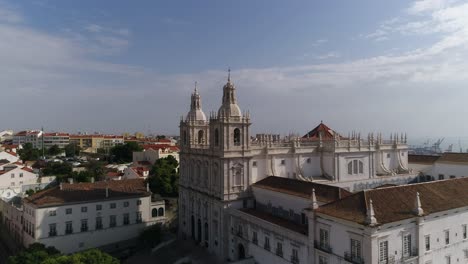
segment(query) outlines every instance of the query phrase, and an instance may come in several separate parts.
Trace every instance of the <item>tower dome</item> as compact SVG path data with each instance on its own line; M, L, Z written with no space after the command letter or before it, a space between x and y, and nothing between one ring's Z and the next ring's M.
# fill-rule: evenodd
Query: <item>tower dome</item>
M191 96L191 103L190 110L187 115L186 120L189 121L207 121L206 116L202 109L201 102L201 97L197 89L197 85L195 82L195 87L194 91Z
M242 115L241 111L237 103L235 92L235 87L231 81L230 75L230 71L229 69L228 79L227 83L224 85L223 90L223 95L222 104L218 111L218 116L223 117L221 116L228 117L241 117Z

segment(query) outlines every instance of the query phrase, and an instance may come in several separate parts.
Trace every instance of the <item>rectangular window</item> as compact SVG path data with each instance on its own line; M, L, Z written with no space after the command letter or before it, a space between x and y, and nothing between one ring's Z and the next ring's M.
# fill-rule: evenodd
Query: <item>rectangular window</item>
M136 223L141 223L142 221L142 212L136 212Z
M253 231L252 236L252 242L253 244L258 245L258 241L257 232L255 231Z
M446 264L451 264L451 256L447 256L445 257L446 261Z
M324 256L319 256L319 264L328 264L328 258Z
M124 207L129 207L129 202L127 201L126 200L123 204Z
M56 210L52 210L50 211L49 212L49 216L56 216Z
M354 174L358 174L358 160L353 160L353 172Z
M311 163L311 158L307 158L307 163L311 164L309 163Z
M102 217L96 217L96 224L95 229L98 230L103 228L102 221Z
M56 226L56 225L54 222L53 224L49 224L49 237L52 237L57 235Z
M306 225L308 220L307 219L306 215L304 214L306 213L301 213L301 224Z
M255 167L257 166L257 162L255 161L253 161L252 166Z
M88 231L88 220L86 219L82 219L81 222L81 232L85 232Z
M81 212L84 212L82 213L87 212L87 207L81 207Z
M66 221L66 225L65 234L72 234L73 232L73 228L72 221L68 221L67 223Z
M381 241L379 244L379 263L388 263L388 241Z
M114 203L110 203L110 209L115 209L116 208L116 204Z
M425 250L428 251L430 250L430 235L426 235L425 238Z
M294 264L298 264L299 262L298 254L298 250L294 248L292 249L291 262Z
M141 200L137 200L137 206L141 205L142 203L142 201Z
M450 244L450 235L449 230L446 230L444 231L445 235L445 243L446 245Z
M277 242L276 253L277 256L283 257L283 253L282 244L283 243Z
M23 177L23 173L20 173L19 176L21 179Z
M438 176L439 180L444 180L444 174L439 174Z
M129 223L129 214L127 213L126 212L123 216L123 223L124 225L128 225Z
M96 207L96 211L101 211L102 209L102 205L101 204L97 204Z
M403 236L403 255L404 257L408 257L411 256L411 235L409 234L407 234Z
M15 177L14 173L11 173L11 178L14 178Z
M464 250L464 257L467 258L468 258L468 249L464 249L463 252Z
M116 225L116 217L115 215L111 215L110 217L109 226L111 227L115 227Z
M467 225L465 224L466 225L462 225L462 227L463 239L467 239Z
M268 250L269 252L270 248L270 242L269 237L265 237L264 245L264 249Z
M361 241L353 239L350 239L351 247L351 257L354 261L355 260L361 259Z
M281 160L281 165L285 165L285 160L283 160L285 159Z
M328 230L322 229L321 228L319 232L320 240L320 248L325 249L327 249L329 246L329 234Z

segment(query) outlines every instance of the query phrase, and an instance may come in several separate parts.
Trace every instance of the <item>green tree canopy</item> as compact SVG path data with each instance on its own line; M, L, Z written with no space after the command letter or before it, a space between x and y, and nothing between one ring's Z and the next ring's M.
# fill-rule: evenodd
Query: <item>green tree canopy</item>
M18 150L19 157L20 155L21 160L25 161L28 160L38 160L41 155L41 151L38 149L34 148L32 144L30 143L26 143L21 147L23 148Z
M65 153L66 157L71 157L78 156L81 150L81 148L75 143L69 143L69 144L65 146Z
M133 159L133 152L138 151L142 151L142 148L138 143L134 142L127 142L124 144L117 145L112 148L111 148L110 152L113 156L113 161L121 163L124 162L131 162Z
M148 179L151 191L154 193L157 193L163 196L178 196L178 183L179 179L178 164L177 160L172 156L167 157L158 159L153 166L151 171L151 175Z
M48 155L53 156L59 155L59 154L63 152L59 147L60 146L54 145L49 148L48 147L47 153Z
M162 229L160 224L156 224L148 227L140 233L139 238L139 242L142 246L147 248L151 248L155 246L161 242L162 238Z
M21 252L15 256L9 257L7 264L119 264L119 261L111 256L97 249L93 249L77 253L70 255L63 255L56 249L52 247L46 247L42 244L34 243L27 249Z

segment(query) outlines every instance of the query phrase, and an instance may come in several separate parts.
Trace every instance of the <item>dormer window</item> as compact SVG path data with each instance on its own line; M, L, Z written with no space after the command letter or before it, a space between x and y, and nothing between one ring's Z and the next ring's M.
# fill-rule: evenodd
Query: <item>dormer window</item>
M363 174L363 165L364 165L362 161L358 160L352 160L348 162L348 174L351 175Z

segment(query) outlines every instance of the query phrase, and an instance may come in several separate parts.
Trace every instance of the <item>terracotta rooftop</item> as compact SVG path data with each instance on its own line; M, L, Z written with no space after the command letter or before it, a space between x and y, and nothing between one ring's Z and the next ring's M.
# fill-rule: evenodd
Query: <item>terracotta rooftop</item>
M408 163L427 164L429 165L435 163L440 157L441 156L431 155L419 155L409 154L408 157Z
M253 209L245 208L246 209L241 209L239 210L243 212L261 219L266 221L277 225L288 229L295 232L302 234L307 235L307 226L303 225L300 225L282 218L274 216L270 214Z
M419 191L422 208L426 215L462 207L468 206L468 178L461 178L459 179L454 179L400 186L368 190L359 192L340 200L319 207L316 212L365 225L366 209L370 199L373 201L373 207L378 224L385 224L415 217L413 212L415 204L416 194Z
M435 162L447 162L464 163L468 163L468 153L443 153L442 156Z
M283 193L308 199L310 199L312 193L312 189L315 189L316 196L317 200L324 203L328 203L348 196L352 194L350 192L338 187L322 184L280 177L274 176L270 176L252 185L255 187Z
M59 186L58 186L36 193L31 196L24 199L25 203L29 203L39 207L45 207L61 205L71 203L84 203L97 201L101 201L148 196L152 194L146 191L146 186L144 180L140 179L127 179L129 180L111 181L101 181L93 183L75 183L71 184L67 183L62 183L62 191ZM109 197L106 197L106 188L108 188Z
M333 139L335 134L339 137L340 137L340 135L330 128L321 122L321 123L302 137L304 139L308 139L313 140L318 139L320 138L320 134L322 135L322 139Z

